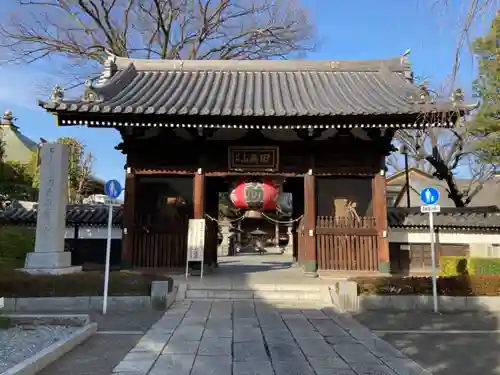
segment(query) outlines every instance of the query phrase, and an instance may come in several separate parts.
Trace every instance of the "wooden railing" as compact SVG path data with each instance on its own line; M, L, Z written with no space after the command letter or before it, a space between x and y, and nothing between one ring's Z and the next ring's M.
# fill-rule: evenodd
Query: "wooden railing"
M318 268L321 270L337 270L376 271L378 268L378 234L375 223L375 218L371 217L339 217L321 216L317 218L316 229L316 243L318 262Z

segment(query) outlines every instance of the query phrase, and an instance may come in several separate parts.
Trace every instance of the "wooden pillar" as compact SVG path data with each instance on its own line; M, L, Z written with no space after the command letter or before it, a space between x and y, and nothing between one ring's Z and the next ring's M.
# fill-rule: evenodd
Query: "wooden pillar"
M378 264L379 272L389 274L390 270L389 243L388 238L388 224L386 190L386 182L385 169L381 169L379 173L373 177L372 184L372 197L373 215L375 219L378 235Z
M193 198L193 207L194 211L193 214L193 218L200 219L204 218L205 210L205 175L200 172L194 175Z
M304 258L302 264L304 271L307 276L318 277L317 270L316 234L316 191L315 176L310 172L304 176L304 218L303 222L304 226Z
M121 268L130 268L132 264L133 248L135 229L135 218L136 214L135 210L137 205L136 201L137 195L137 189L138 179L131 168L126 168L125 193L123 209L123 229L121 263Z

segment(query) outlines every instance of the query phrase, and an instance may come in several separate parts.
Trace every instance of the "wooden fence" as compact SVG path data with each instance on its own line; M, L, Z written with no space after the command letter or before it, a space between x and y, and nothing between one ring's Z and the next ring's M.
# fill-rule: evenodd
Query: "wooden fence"
M373 271L378 271L378 235L375 224L375 218L371 217L345 218L321 216L317 218L316 229L316 243L318 262L318 269L323 270Z
M147 215L136 218L136 226L132 228L131 233L133 240L132 263L132 267L139 268L184 268L186 263L187 247L188 217L179 217L176 221L166 222L155 222Z
M147 224L134 228L133 235L133 245L132 266L136 268L181 268L186 267L188 226L189 219L188 216L179 218L175 223L164 223L161 225ZM207 219L206 224L205 249L205 264L211 264L216 262L217 253L218 227L217 222Z

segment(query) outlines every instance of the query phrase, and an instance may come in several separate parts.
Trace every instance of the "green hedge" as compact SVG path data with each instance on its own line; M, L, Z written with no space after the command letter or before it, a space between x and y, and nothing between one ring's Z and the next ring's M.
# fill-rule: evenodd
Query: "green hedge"
M424 277L402 277L393 276L389 277L361 277L350 279L357 282L358 286L358 293L361 295L432 295L432 277L428 276ZM481 275L469 276L449 276L437 278L437 290L439 295L446 296L500 296L500 277L493 275Z
M484 258L453 256L440 256L441 276L474 275L500 275L500 258Z
M15 266L23 266L26 254L26 253L34 251L36 229L34 227L12 226L4 226L0 225L0 263L4 263L11 264Z

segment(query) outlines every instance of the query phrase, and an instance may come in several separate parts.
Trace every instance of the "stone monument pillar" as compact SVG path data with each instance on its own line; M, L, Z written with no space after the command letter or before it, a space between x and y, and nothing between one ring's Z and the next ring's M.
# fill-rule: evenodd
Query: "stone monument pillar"
M221 245L218 248L218 256L226 256L228 255L229 245L229 240L230 232L229 230L230 226L230 222L226 221L222 221L221 223L220 221L220 227L223 238Z
M284 253L288 255L293 255L293 240L292 227L288 225L287 232L289 239L287 244L285 248L285 252Z
M55 143L44 143L41 149L40 183L37 218L36 238L34 251L26 255L24 271L33 274L67 274L81 271L81 267L71 267L71 252L64 252L64 242L66 222L66 209L68 198L68 170L69 146Z

